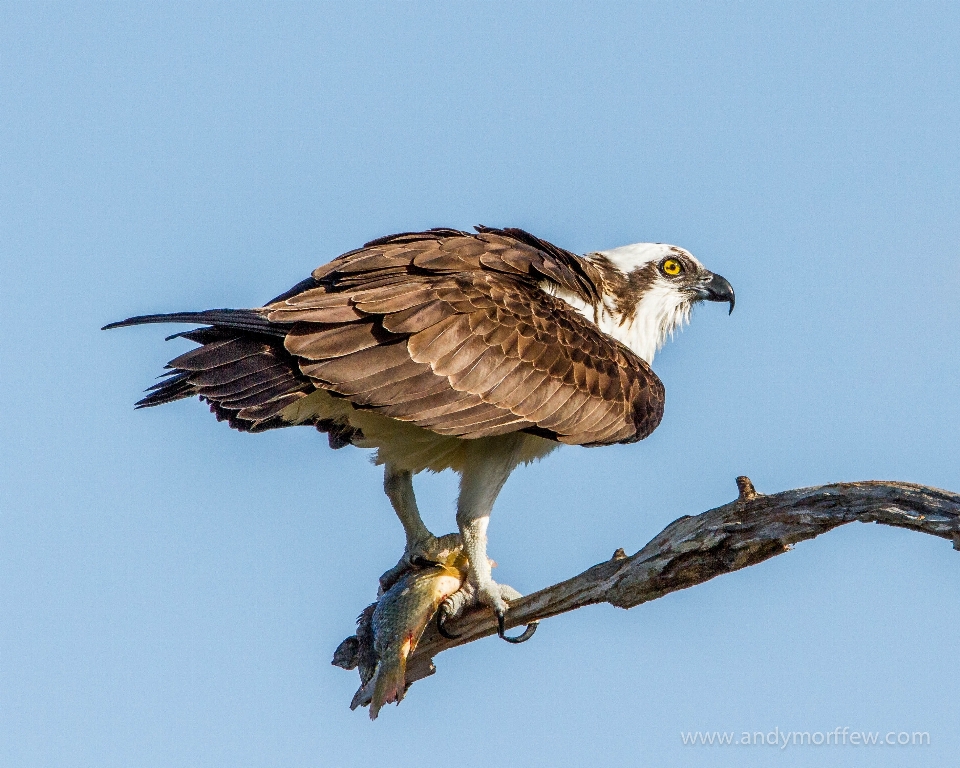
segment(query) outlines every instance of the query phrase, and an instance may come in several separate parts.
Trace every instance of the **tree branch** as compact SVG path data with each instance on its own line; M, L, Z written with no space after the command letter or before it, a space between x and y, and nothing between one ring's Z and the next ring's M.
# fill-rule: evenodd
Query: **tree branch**
M626 609L755 564L791 549L794 544L854 521L871 522L905 528L951 540L955 549L960 550L960 494L908 483L874 481L833 484L766 495L757 493L748 477L738 477L739 496L735 501L695 516L683 516L670 524L637 553L628 557L620 548L611 560L592 567L574 577L511 602L507 617L507 627L524 625L585 606L605 602ZM443 651L496 633L496 622L488 610L477 609L448 624L448 630L461 636L452 640L440 636L431 623L410 660L408 683L434 672L432 658Z

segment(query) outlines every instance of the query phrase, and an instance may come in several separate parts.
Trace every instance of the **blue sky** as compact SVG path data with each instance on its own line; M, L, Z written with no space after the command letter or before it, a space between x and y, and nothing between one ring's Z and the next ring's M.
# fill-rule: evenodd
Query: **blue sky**
M960 652L958 555L945 541L876 526L848 526L766 563L626 612L602 605L547 621L531 643L515 647L490 639L438 656L439 672L373 723L347 708L357 677L329 665L329 657L402 549L402 534L364 451L333 451L309 428L249 436L229 431L194 401L136 413L130 405L186 342L166 342L157 326L101 334L100 325L135 313L259 305L341 252L382 234L431 226L521 226L578 253L647 239L681 244L736 286L737 310L707 305L654 362L668 392L666 418L650 439L630 447L563 450L510 478L491 521L496 577L527 593L572 575L623 547L634 552L670 521L732 500L735 476L748 473L762 492L841 480L901 479L960 491L960 67L958 6L948 3L555 3L208 4L188 3L8 5L0 32L0 396L3 401L0 528L0 763L12 766L418 766L429 760L560 768L600 761L655 766L930 766L954 760L960 745L954 661ZM837 726L866 731L929 731L929 747L683 747L681 731L831 731ZM453 476L418 478L424 517L437 533L453 530Z

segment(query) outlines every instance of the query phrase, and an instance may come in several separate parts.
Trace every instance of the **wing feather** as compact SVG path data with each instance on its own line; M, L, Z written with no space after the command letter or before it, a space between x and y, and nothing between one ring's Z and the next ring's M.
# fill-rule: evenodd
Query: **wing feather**
M450 376L449 381L454 388L463 391L483 391L484 382L498 381L504 376L519 365L521 361L517 358L504 356L498 348L488 347L481 357L474 362L473 366Z
M435 298L436 292L427 286L415 282L411 284L403 284L380 289L370 296L358 296L354 302L359 310L365 313L386 315L417 307L430 302Z
M455 314L455 310L446 302L435 300L402 311L389 314L383 320L383 326L392 333L401 334L415 334L434 326Z
M418 423L422 422L426 424L436 417L480 405L482 401L477 395L455 391L448 386L441 391L392 405L386 406L382 409L384 413L401 418L406 417Z
M255 339L239 337L208 344L194 349L172 360L166 367L183 370L201 371L211 367L226 365L250 357L260 354L267 349L268 345Z
M456 427L469 426L494 420L500 420L506 417L517 419L516 415L508 413L489 404L481 401L464 408L462 401L455 410L448 405L424 412L423 419L431 428L442 427Z
M408 347L412 358L418 362L433 362L456 350L471 337L468 316L462 314L453 316L430 328L411 337L408 343ZM435 329L442 326L442 330L437 333Z
M551 419L557 412L561 408L572 398L576 391L572 387L567 386L561 381L561 386L554 391L544 402L525 415L531 421L546 428L550 429L552 423ZM551 377L550 381L559 381Z
M405 341L401 339L390 343L368 348L319 362L301 363L301 369L305 375L328 382L351 381L385 371L410 362L410 357L407 351Z
M541 425L557 433L562 434L572 429L578 418L580 410L591 400L589 394L579 389L573 389L571 395L551 416L540 421Z
M294 322L302 322L332 324L348 323L358 320L362 320L365 316L354 306L347 304L321 307L278 309L270 313L270 318L277 322L289 323Z
M285 345L290 354L310 360L323 360L335 357L339 357L381 345L396 338L373 323L358 322L330 326L307 323L297 323L285 338Z
M519 365L512 373L507 376L485 395L488 400L513 410L520 407L528 394L548 378L548 374L527 365Z
M288 394L271 400L263 404L247 407L237 412L236 418L256 422L262 422L270 419L278 415L285 408L304 395Z
M525 429L556 436L558 441L600 443L641 439L658 424L662 411L663 386L643 360L603 333L591 321L540 287L546 281L573 292L590 305L600 299L600 277L590 263L522 231L479 228L478 236L445 229L383 238L315 270L304 290L263 308L267 320L292 324L284 342L286 350L299 361L302 374L320 387L347 398L356 405L445 434L471 438ZM272 394L269 384L261 392Z
M371 375L358 378L337 385L338 393L346 395L369 395L377 399L383 396L381 389L388 386L405 383L409 386L410 381L423 374L431 372L429 365L415 362L408 359L404 364ZM369 402L369 397L364 399Z
M458 316L452 315L431 326L410 336L407 342L408 350L412 358L418 361L426 361L419 358L426 356L426 350L432 343L438 339L460 320Z
M564 382L552 377L546 376L540 384L528 392L523 399L514 406L513 410L525 417L528 417L549 401L556 392L563 388Z
M443 356L431 364L432 369L437 375L446 377L453 376L464 370L471 370L478 359L489 349L480 337L468 336L462 344L455 350Z
M266 383L259 387L247 391L238 396L222 399L219 404L225 408L240 411L248 407L263 405L272 402L281 396L289 393L289 382L282 381L278 382Z
M394 382L389 385L382 386L376 394L380 402L386 402L396 406L413 401L425 396L448 390L451 386L445 378L436 376L430 369L409 379Z
M496 436L515 432L528 430L536 426L525 419L517 418L500 422L485 422L480 425L476 425L468 431L459 431L459 436L468 439L475 439L486 437Z
M203 387L223 385L235 381L240 378L255 374L259 375L264 365L264 361L260 355L246 357L228 364L220 365L203 370L191 372L190 379L194 385Z
M292 379L288 365L282 364L269 365L259 369L252 373L218 385L204 385L194 382L194 386L198 387L198 393L206 397L220 399L225 399L281 381L288 381Z

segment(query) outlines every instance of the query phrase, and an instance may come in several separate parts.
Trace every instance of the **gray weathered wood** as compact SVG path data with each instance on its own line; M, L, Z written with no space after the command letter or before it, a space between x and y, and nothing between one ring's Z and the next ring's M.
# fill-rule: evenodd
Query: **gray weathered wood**
M520 626L588 605L605 602L625 609L760 562L789 550L795 544L851 522L873 522L927 533L952 541L955 549L960 549L960 494L909 483L873 481L834 484L764 495L757 493L748 477L737 478L740 495L735 501L695 516L684 516L671 523L636 554L627 557L621 550L609 561L594 566L572 578L523 597L511 604L506 626ZM451 641L428 628L414 655L432 657L444 650L496 633L495 620L487 610L473 611L448 626L462 637Z
M739 496L735 501L695 516L684 516L671 523L636 554L629 556L619 549L611 560L596 565L574 577L511 602L507 618L507 627L521 626L588 605L606 602L627 609L762 561L791 549L794 544L854 521L895 526L933 535L952 541L954 548L960 550L960 495L935 488L900 482L871 481L833 484L766 495L757 493L748 477L738 477ZM477 608L447 626L459 639L444 639L433 626L427 628L411 660L409 682L433 672L432 658L443 651L496 633L496 623L490 611Z

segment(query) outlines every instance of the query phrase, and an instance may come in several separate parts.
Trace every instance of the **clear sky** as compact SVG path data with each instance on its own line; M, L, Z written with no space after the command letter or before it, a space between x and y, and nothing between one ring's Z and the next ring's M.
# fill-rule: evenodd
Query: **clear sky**
M6 3L0 28L0 690L0 765L32 766L513 766L563 768L601 762L626 766L926 766L951 764L960 749L959 557L944 540L877 526L847 526L763 564L626 612L602 605L550 620L522 647L487 639L437 657L439 672L374 723L347 708L358 677L329 665L331 654L402 549L401 529L380 490L380 473L357 448L332 452L312 429L290 429L254 436L233 433L193 401L136 413L131 406L166 361L190 346L156 326L101 333L101 324L142 312L260 305L339 253L386 233L432 226L520 226L578 253L647 239L681 244L735 285L737 309L706 305L654 363L668 390L665 420L651 438L631 447L563 450L510 478L492 518L490 550L500 579L527 593L579 572L622 547L633 553L670 521L732 500L735 476L748 473L762 493L841 480L901 479L960 491L960 7L955 3L289 3ZM929 732L925 747L689 747L683 731L832 731ZM417 479L427 523L439 533L453 530L454 477Z

